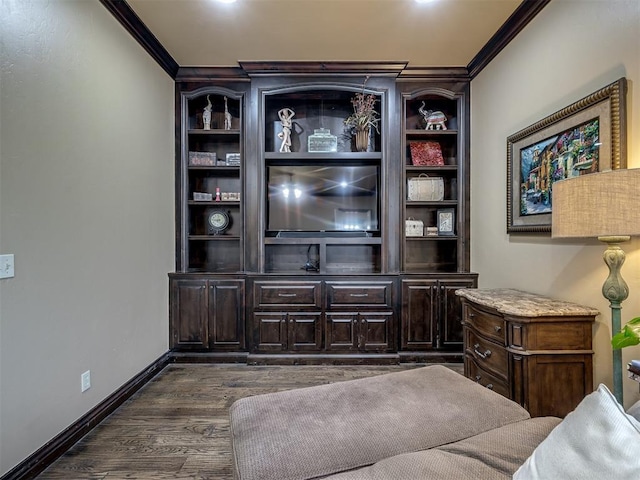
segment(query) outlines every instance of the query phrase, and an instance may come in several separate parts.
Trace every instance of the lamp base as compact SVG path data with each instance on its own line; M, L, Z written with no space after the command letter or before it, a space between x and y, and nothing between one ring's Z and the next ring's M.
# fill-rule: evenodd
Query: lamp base
M609 267L609 275L603 284L602 291L604 297L610 301L612 332L612 336L621 330L621 302L625 300L628 296L629 292L628 286L622 277L620 273L621 268L625 260L625 252L620 248L619 244L629 240L630 236L602 236L597 239L608 245L603 255L604 262ZM622 368L622 359L621 350L617 349L613 351L613 375L614 395L619 403L623 405Z

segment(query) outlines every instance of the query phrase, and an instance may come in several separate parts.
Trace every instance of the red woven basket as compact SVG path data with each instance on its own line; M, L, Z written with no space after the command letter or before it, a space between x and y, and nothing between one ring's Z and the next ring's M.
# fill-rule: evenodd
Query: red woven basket
M413 142L410 144L411 158L412 164L416 166L439 166L444 165L444 161L440 144L434 141L427 141L425 142Z

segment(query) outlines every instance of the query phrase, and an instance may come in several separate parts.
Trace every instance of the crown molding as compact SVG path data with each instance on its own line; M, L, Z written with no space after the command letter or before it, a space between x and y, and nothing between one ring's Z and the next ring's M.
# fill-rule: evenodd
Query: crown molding
M451 80L458 80L469 81L470 77L466 67L407 67L401 71L398 77L400 80L423 79L431 79L438 80L442 79Z
M505 22L471 61L467 67L471 79L475 78L491 61L496 56L510 43L513 38L523 30L526 26L551 0L524 0L520 5Z
M476 76L502 51L551 0L524 0L466 67L409 67L407 62L385 61L378 62L310 61L238 61L239 67L181 67L134 12L125 0L99 0L107 9L170 76L177 81L240 80L255 76L295 75L362 75L391 76L409 80L414 78L471 80Z
M174 79L179 69L178 64L131 8L125 0L99 0L102 4L121 24L160 66Z
M334 75L338 74L345 75L360 75L365 74L381 76L398 76L403 69L407 67L407 62L379 62L357 61L352 62L340 61L331 61L327 62L317 61L238 61L239 65L249 76L298 75Z
M215 80L216 81L248 81L250 80L246 72L241 67L233 67L179 67L175 79L176 82L198 82Z

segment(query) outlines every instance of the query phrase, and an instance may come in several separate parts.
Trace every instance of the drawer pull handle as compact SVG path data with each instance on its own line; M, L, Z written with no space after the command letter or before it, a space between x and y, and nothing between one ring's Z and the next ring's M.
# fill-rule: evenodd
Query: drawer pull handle
M494 388L493 384L489 383L491 384L487 384L486 387L487 389L491 390L495 389Z
M481 352L477 349L481 346L479 344L475 344L474 347L474 353L478 356L483 359L485 359L491 356L492 352L490 352L492 351L487 349L484 353Z
M480 376L482 375L476 375L475 377L475 381L479 383L482 377Z
M495 328L494 329L496 333L500 333L502 329L502 327L497 325L493 327Z
M294 293L278 293L278 296L281 297L295 297L298 295Z
M359 298L364 297L368 297L368 295L367 293L355 294L357 293L353 293L349 295L352 297L357 297Z

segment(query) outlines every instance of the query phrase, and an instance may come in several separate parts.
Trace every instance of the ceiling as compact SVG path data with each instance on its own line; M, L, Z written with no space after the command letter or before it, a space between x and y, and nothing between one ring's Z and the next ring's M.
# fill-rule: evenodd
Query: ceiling
M419 3L414 0L241 0L228 4L212 0L126 0L130 8L180 67L237 67L239 62L281 61L302 62L408 62L409 67L467 67L524 1L518 0L439 0L429 3Z

